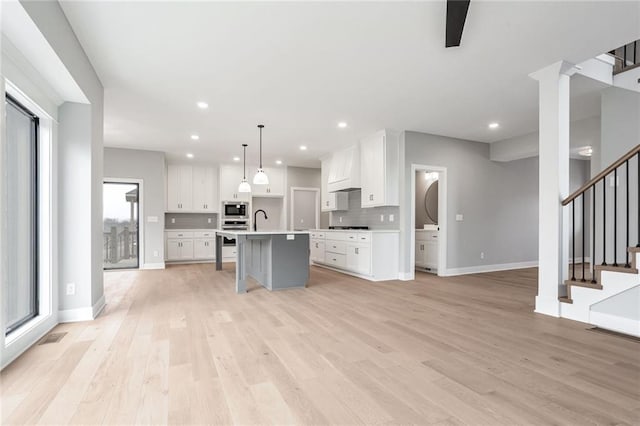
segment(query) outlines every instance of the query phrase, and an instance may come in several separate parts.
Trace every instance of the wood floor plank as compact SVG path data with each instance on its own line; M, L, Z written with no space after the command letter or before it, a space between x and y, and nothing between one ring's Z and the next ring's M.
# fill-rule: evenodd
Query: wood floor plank
M271 293L251 282L248 294L235 294L233 265L225 264L223 272L216 272L211 264L173 266L158 271L121 271L105 273L106 309L96 321L58 325L52 332L67 332L59 343L34 346L0 373L2 424L310 424L416 424L451 425L548 424L585 425L618 424L640 425L640 343L632 340L590 331L588 325L533 313L537 276L536 268L447 278L417 272L415 281L374 283L312 266L308 288Z

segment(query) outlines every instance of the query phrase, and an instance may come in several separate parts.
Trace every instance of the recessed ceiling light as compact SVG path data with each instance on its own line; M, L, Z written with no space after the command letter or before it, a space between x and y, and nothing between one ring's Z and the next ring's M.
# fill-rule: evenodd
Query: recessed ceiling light
M283 164L282 163L282 161L280 160L276 160L276 164L279 165Z
M199 140L199 135L195 134L192 134L191 137L192 140Z
M233 161L240 161L240 157L236 156L234 156L233 159Z
M190 153L188 153L187 152L186 157L192 159L190 158L194 158L194 154Z
M303 145L298 148L303 151L307 150L307 147Z
M491 129L496 129L500 127L499 123L495 122L493 122L488 125L488 127Z
M339 128L345 128L347 127L347 123L345 122L339 122L338 125Z
M198 108L203 109L207 109L209 105L206 102L202 101L198 101L197 104Z

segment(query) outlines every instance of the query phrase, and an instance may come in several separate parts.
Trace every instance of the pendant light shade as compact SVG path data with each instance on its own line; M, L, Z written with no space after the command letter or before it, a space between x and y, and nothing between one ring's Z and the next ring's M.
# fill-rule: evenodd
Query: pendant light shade
M243 193L250 193L251 191L251 187L246 178L246 150L247 144L242 144L243 148L243 177L238 187L238 192Z
M270 183L268 177L263 169L262 162L262 130L265 126L261 124L258 125L260 136L260 165L258 170L253 179L253 183L257 185L266 185Z

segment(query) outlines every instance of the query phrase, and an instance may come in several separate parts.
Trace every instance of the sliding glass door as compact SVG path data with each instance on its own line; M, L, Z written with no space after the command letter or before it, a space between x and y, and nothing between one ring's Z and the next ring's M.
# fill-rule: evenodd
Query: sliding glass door
M38 118L30 111L7 94L5 102L6 112L6 178L5 189L7 196L7 226L6 230L7 264L7 286L3 309L6 327L4 331L7 335L38 314L38 179Z
M130 269L139 267L139 229L138 225L139 215L139 187L138 183L114 182L104 182L103 193L103 262L105 270L120 269Z

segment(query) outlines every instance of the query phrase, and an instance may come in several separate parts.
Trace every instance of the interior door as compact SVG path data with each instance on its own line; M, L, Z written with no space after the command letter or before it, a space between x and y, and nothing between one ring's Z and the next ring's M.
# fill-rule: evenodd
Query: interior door
M293 230L302 230L317 229L318 225L317 220L319 216L319 207L317 203L319 191L318 189L293 189L292 206L293 212L291 222Z

